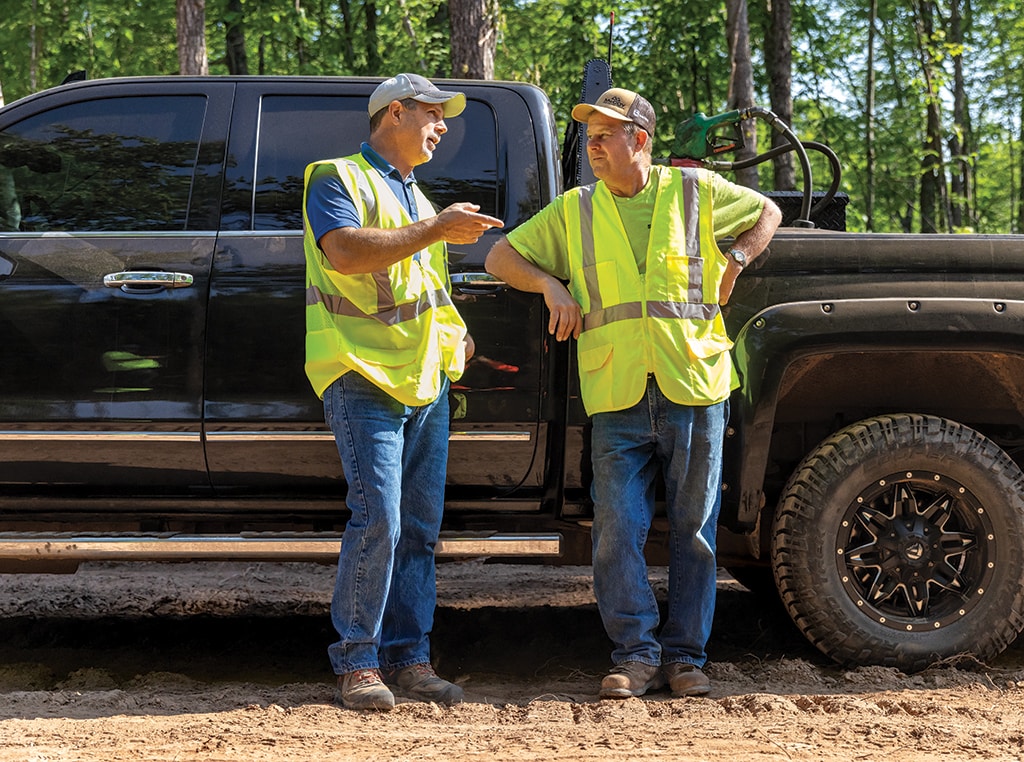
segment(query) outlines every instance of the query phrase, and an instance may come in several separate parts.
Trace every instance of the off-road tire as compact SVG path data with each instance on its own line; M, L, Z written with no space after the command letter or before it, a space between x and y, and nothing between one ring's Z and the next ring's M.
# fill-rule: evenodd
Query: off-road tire
M910 673L941 660L968 654L985 662L1007 648L1024 626L1024 474L1005 452L975 430L946 419L913 413L874 417L839 430L806 456L786 485L772 527L772 567L781 598L794 623L818 649L843 665L889 665Z

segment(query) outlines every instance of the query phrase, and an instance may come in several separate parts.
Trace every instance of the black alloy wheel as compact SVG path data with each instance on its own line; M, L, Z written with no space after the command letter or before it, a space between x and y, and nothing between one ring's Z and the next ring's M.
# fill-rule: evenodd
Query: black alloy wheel
M968 654L983 661L1000 653L1024 627L1024 473L998 446L971 428L937 417L908 414L875 417L844 428L820 444L797 468L783 493L773 526L772 563L781 598L795 624L823 652L843 664L882 664L914 672L942 659Z

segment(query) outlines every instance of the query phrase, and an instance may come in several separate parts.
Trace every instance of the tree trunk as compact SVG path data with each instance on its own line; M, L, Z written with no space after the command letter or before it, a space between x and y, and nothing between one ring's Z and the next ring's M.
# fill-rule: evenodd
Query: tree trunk
M865 172L866 176L865 201L866 230L870 232L874 230L875 175L876 156L875 151L875 101L876 91L875 68L875 37L878 6L877 0L869 0L868 36L867 45L867 73L865 119Z
M496 45L496 24L497 10L492 0L449 0L449 14L451 37L452 77L490 80L494 78L494 61Z
M416 32L412 24L409 11L404 0L397 0L402 16L402 27L409 39L411 49L418 59L418 65L420 70L425 74L429 75L427 63L422 54L417 38Z
M732 110L748 108L754 105L753 69L751 60L749 38L749 25L746 0L726 0L727 17L726 26L731 62L728 101L728 108ZM736 159L753 157L757 152L757 140L756 125L748 120L741 125L745 145L744 149L736 152ZM736 180L739 184L755 189L759 188L757 166L735 171Z
M922 151L922 165L920 191L920 227L922 233L935 233L944 225L942 212L945 183L939 95L933 67L931 48L934 38L934 7L931 0L917 0L915 7L918 50L925 88L926 112L926 133Z
M295 50L299 73L305 73L305 67L307 60L305 40L301 33L303 9L302 10L301 0L294 0L295 22L295 28L296 32L295 39Z
M179 75L205 75L209 74L205 37L205 0L177 0L177 37L179 68Z
M376 75L381 75L382 60L379 49L377 30L377 6L375 0L365 0L364 5L364 16L366 24L365 50L366 56L367 74Z
M926 136L924 141L920 192L920 228L922 233L936 233L942 225L941 210L941 187L943 183L942 168L941 116L936 103L932 102L927 105Z
M769 94L771 109L785 124L792 126L793 120L792 87L792 15L791 0L767 0L769 21L764 48L765 58L769 82ZM795 158L792 151L781 155L773 160L775 190L796 190ZM771 136L771 144L773 148L790 143L783 135L773 129Z
M343 54L346 71L357 73L355 70L355 54L354 47L352 43L353 33L353 25L351 15L351 6L349 0L339 0L339 7L342 17L343 39Z
M244 12L240 0L227 0L227 4L225 21L226 25L226 61L229 74L249 75L244 32Z
M29 83L30 89L33 93L39 89L39 81L38 70L40 54L39 49L40 43L37 24L38 0L32 0L31 22L29 32L30 36L29 43L30 49L29 72Z
M973 174L969 157L973 148L973 139L964 78L962 53L957 52L952 55L954 73L953 90L953 129L949 142L952 171L950 193L951 223L954 229L970 227L972 215ZM964 44L964 20L961 14L961 0L950 0L949 41L955 46Z
M908 79L902 74L901 57L895 46L884 42L895 38L894 22L890 19L888 22L883 14L880 18L876 17L880 30L880 36L883 41L880 51L882 59L886 61L887 73L890 82L901 84L894 88L891 96L895 102L895 110L899 113L905 113L907 109L906 98L903 85ZM896 212L894 203L892 215L899 222L900 232L907 233L913 232L913 226L915 207L914 202L908 194L902 213ZM874 199L874 187L872 193Z
M1022 150L1019 157L1018 170L1018 187L1016 213L1014 221L1016 228L1010 232L1019 233L1024 232L1024 150ZM1020 145L1024 146L1024 98L1021 98L1018 124L1020 125L1018 136L1018 141Z

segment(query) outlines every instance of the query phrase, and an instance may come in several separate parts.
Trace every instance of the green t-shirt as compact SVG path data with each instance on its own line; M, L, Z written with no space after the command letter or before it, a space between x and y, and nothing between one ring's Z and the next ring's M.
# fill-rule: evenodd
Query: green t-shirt
M639 271L643 273L646 269L646 256L648 247L653 214L657 197L657 182L652 171L644 188L634 196L629 198L612 195L615 204L638 266Z
M522 256L546 272L563 280L570 278L568 250L565 225L565 196L560 195L538 213L508 234L507 240ZM712 184L712 218L715 239L734 236L752 227L760 217L765 198L754 190L729 182L717 174L709 172ZM643 271L649 240L650 228L656 197L656 183L653 168L646 186L637 196L629 199L614 197L619 214L639 266Z

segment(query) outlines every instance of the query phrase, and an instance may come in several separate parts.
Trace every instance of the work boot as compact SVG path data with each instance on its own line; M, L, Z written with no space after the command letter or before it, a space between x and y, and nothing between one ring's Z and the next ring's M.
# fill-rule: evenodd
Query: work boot
M335 696L335 701L347 709L389 711L395 706L395 697L381 678L380 672L376 669L362 669L339 676Z
M664 679L660 667L648 665L638 661L627 661L615 666L602 680L599 697L621 699L645 694L648 690L660 688L664 685Z
M450 705L462 702L464 697L463 689L459 686L440 678L429 663L420 663L384 673L388 684L396 688L406 697L426 702L432 702L444 705Z
M710 681L700 668L694 665L686 663L670 663L663 666L663 671L671 689L673 696L680 697L704 695L710 692Z

